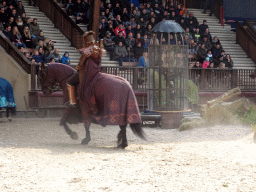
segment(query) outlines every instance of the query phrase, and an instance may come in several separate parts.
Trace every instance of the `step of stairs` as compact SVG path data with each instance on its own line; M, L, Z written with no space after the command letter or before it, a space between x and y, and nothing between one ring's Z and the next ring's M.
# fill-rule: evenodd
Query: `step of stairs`
M27 17L31 17L31 19L36 18L38 19L38 23L40 27L40 29L44 31L45 38L46 37L48 37L57 43L53 44L55 48L59 49L59 53L61 57L66 51L69 52L70 59L72 65L76 65L79 61L81 55L76 49L76 48L71 46L71 42L63 35L59 29L55 28L53 23L50 20L43 12L39 11L39 7L29 6L29 1L27 0L23 0L23 4L27 15ZM114 61L110 61L109 56L110 55L105 55L102 59L102 66L118 66L118 62ZM78 25L85 33L87 30L87 25L83 24L78 24ZM60 3L57 4L62 8L64 8L64 5ZM75 21L75 16L71 16L69 17Z
M209 27L210 32L212 36L212 37L217 36L219 39L226 54L230 54L234 64L234 69L255 69L255 64L247 55L244 51L239 44L236 44L236 33L232 31L231 30L231 26L227 24L223 24L225 25L223 26L220 24L218 19L213 15L214 16L209 16L210 11L208 9L206 13L207 14L203 14L203 9L190 9L189 7L188 12L193 12L199 23L200 24L202 24L203 20L207 20L207 23Z

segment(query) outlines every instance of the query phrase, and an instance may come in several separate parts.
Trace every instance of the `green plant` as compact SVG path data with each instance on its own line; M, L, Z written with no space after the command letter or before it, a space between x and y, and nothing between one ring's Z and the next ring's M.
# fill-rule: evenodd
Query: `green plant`
M248 125L254 125L254 128L256 128L256 109L252 107L248 110L250 111L245 112L242 116L240 113L239 117L242 123Z

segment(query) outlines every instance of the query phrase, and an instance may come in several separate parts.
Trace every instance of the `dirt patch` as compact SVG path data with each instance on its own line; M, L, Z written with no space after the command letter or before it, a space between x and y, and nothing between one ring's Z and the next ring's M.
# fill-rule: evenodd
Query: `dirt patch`
M0 118L0 190L5 192L14 191L47 191L51 192L64 191L132 191L205 191L251 191L255 191L256 185L256 145L253 141L253 135L251 128L239 126L221 126L197 129L181 132L177 130L167 130L148 128L144 128L148 141L141 140L134 135L130 129L127 130L128 146L126 150L116 149L116 137L119 130L119 126L109 126L104 128L97 125L92 125L91 130L92 141L86 146L81 146L80 142L85 136L83 125L72 125L71 129L76 131L79 136L79 140L71 140L62 127L59 126L59 118L48 119L14 119L12 123Z

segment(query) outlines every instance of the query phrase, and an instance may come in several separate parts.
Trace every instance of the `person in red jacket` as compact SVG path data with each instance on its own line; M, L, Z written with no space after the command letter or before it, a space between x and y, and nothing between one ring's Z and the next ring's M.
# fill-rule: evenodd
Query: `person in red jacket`
M122 31L124 39L125 37L126 39L126 34L125 29L124 29L122 24L119 24L118 27L115 28L115 33L117 37L120 30L121 31Z

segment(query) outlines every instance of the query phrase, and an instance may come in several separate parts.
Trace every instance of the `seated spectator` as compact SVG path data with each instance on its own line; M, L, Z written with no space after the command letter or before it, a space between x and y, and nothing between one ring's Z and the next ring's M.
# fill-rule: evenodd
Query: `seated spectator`
M201 39L203 39L203 37L207 36L207 38L212 44L212 37L209 31L209 28L206 28L204 33L205 34L201 35Z
M125 45L131 48L129 49L132 50L133 50L135 45L135 38L134 40L133 35L134 34L130 33L128 34L128 38L125 39Z
M6 23L12 27L12 28L17 25L14 19L14 17L10 17L8 23Z
M24 55L29 61L32 57L30 53L29 52L25 52Z
M146 9L146 14L148 14L149 15L152 11L154 13L152 8L151 7L151 6L148 2L146 5L145 11Z
M181 18L180 23L181 26L185 31L187 27L188 27L186 23L185 22L184 18Z
M40 32L40 28L38 22L37 24L37 19L35 18L34 18L32 23L31 21L29 28L31 35L32 39L34 39L38 36Z
M118 36L119 32L122 32L122 36L125 38L126 38L126 34L125 29L124 29L122 24L119 24L118 27L115 28L115 35Z
M144 18L143 19L143 21L147 21L148 19L148 13L147 13L145 8L143 9L142 10L142 11L140 15L140 18ZM141 20L142 19L140 19L140 20Z
M115 21L114 19L114 23L113 23L115 28L117 28L121 23L122 27L124 23L123 22L121 19L121 16L119 15L117 15Z
M143 38L142 38L140 33L137 33L135 40L135 44L138 44L140 42L142 46L143 44Z
M110 60L113 60L113 54L115 47L114 48L115 42L112 41L111 37L111 33L108 31L107 30L105 37L104 36L103 41L104 49L106 49L110 54Z
M153 29L154 27L157 23L156 22L156 18L152 17L148 23L148 25L151 25L152 27Z
M187 27L185 31L185 35L186 35L190 38L188 39L193 39L193 35L190 31L188 27Z
M175 45L176 43L175 39L174 39L173 35L170 35L170 43L171 45Z
M205 57L207 58L203 61L202 68L208 68L209 64L210 64L209 59L209 57Z
M118 44L118 46L116 46L114 50L113 59L118 61L119 62L119 66L122 66L122 62L124 62L127 58L127 56L128 54L126 49L123 45L122 41L121 40Z
M22 34L23 33L23 29L24 27L23 22L21 18L22 17L18 17L16 20L16 24L20 33Z
M197 27L194 33L194 38L193 36L195 43L199 43L199 42L201 39L200 40L201 36L199 31L199 27L198 29Z
M74 5L72 1L73 0L68 0L66 7L66 11L69 16L73 14Z
M134 49L134 53L135 59L139 60L139 59L142 55L144 51L144 47L143 49L141 42L138 42L135 47Z
M107 9L106 8L105 15L108 21L108 19L114 20L113 13L109 11L111 10Z
M137 62L137 61L134 56L134 51L129 48L131 47L127 46L126 49L128 54L127 57L129 58L128 61L129 62Z
M116 3L115 7L113 9L114 16L121 15L122 13L122 8L121 8L119 3Z
M193 25L196 27L198 27L199 24L198 21L194 15L193 12L190 12L189 14L188 21L192 21L191 20L193 21Z
M43 48L41 47L38 49L39 55L41 58L41 62L46 62L46 56Z
M213 55L213 59L217 59L221 54L222 50L220 47L220 44L216 44L216 48L213 48L212 55Z
M123 32L121 31L120 30L117 37L116 35L113 39L113 41L114 41L116 46L118 46L119 42L121 41L123 45L125 44L125 40L123 36Z
M35 63L41 63L41 56L40 56L38 51L36 50L35 49L34 55L32 57L35 61Z
M109 26L108 30L111 34L111 38L114 39L112 38L116 36L115 33L113 26L113 24L109 24Z
M130 14L129 16L126 6L125 8L124 6L123 11L121 15L121 19L124 23L124 24L129 21L130 21Z
M53 64L56 63L54 58L52 58L49 60L49 64Z
M220 62L219 67L221 69L226 69L225 63L224 62Z
M233 67L233 62L229 54L227 54L223 61L224 61L226 67L232 69Z
M13 40L16 47L21 46L25 48L26 48L26 46L22 41L22 36L19 31L17 26L14 26L12 32L13 36Z
M135 33L135 29L130 27L132 26L130 25L129 24L125 30L126 34L127 35L131 33L134 34ZM127 36L126 35L126 37L127 37Z
M0 5L0 7L3 7L5 11L8 9L7 3L6 0L2 1L2 3Z
M192 35L196 30L196 26L194 25L192 20L190 20L187 26L188 29L189 27L189 31Z
M6 25L5 30L4 29L3 34L12 42L14 42L13 37L12 31L11 30L11 26L10 25Z
M203 35L205 31L206 28L209 28L207 24L207 20L203 20L203 25L202 23L199 27L200 34Z
M70 65L70 60L69 53L67 52L65 52L62 57L61 60L62 63L65 64Z
M205 50L205 46L203 43L199 48L197 52L197 55L201 63L206 59L207 55L206 48Z
M148 53L147 52L143 52L143 55L139 58L138 63L138 67L147 67L147 61L148 57L147 59Z
M136 28L137 24L135 21L135 17L131 17L131 21L126 22L126 26L128 27L130 25L133 30ZM127 33L126 32L126 34L127 34Z
M145 35L147 35L148 39L152 39L151 38L153 34L152 27L149 23L149 25L147 25L147 29L145 31Z
M44 34L42 30L40 30L39 34L34 40L35 45L37 45L40 40L44 41L45 39L45 38Z
M217 43L218 45L219 43L221 50L222 48L220 41L216 35L212 40L212 44L213 48L216 48L217 47Z
M140 17L138 22L136 23L141 26L142 30L145 30L147 25L146 22L143 17Z
M159 45L159 40L157 38L155 33L153 33L151 38L150 41L150 45Z
M82 0L77 0L75 4L74 5L73 10L74 8L74 14L76 18L76 23L78 24L84 22L85 22L85 18L86 14L85 16L86 11L84 6L82 2L80 1Z
M39 50L40 47L42 47L43 49L44 45L44 41L40 40L39 41L36 47L35 46L35 50Z
M108 30L108 23L104 17L102 19L101 17L101 22L100 23L102 26L102 28L105 28L103 29Z
M136 37L139 32L141 36L142 35L144 34L144 30L141 28L140 24L137 24L135 31L134 38Z
M189 45L189 54L193 54L192 55L196 54L197 45L196 44L193 39L191 39Z
M150 44L150 41L147 37L147 35L144 35L143 40L142 46L143 46L145 52L148 51L148 48Z
M4 24L3 25L7 23L8 21L8 17L3 6L2 8L1 6L0 11L0 23Z
M200 43L203 44L205 45L206 52L207 51L212 49L212 45L210 41L208 40L207 36L204 36L203 39L204 40Z
M25 23L24 24L24 28L26 25L29 29L31 22L31 18L29 17L27 17Z
M176 21L174 22L179 22L179 19L176 15L175 11L174 11L172 12L171 13L171 17L170 15L169 20Z
M99 25L99 38L102 39L103 39L107 30L106 28L103 28L101 22Z
M43 47L46 57L48 57L50 53L54 50L54 41L53 41L49 38L45 38L44 43L44 49Z
M18 16L18 15L15 8L13 8L10 15L7 15L10 17L8 18L13 17L14 19L15 20L16 20Z
M55 62L56 63L61 63L61 58L59 54L59 49L54 49L53 53L52 53L46 58L46 62L51 62L52 58Z
M26 21L26 13L23 13L21 16L21 18L23 22L23 25Z
M220 68L220 63L222 63L222 61L225 65L224 61L222 60L224 59L223 56L220 55L217 59L214 59L215 67L216 68Z
M213 59L212 52L213 51L209 50L208 49L207 54L211 62Z

